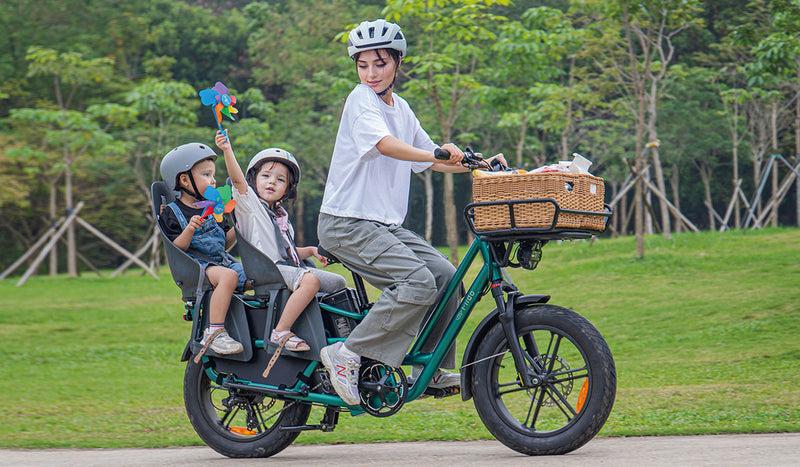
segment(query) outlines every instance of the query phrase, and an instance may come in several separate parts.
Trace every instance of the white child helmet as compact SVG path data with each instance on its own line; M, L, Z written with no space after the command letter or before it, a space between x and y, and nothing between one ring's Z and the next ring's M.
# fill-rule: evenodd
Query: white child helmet
M272 161L280 162L286 165L292 173L293 177L292 184L287 188L287 192L284 198L291 199L296 197L296 187L301 177L301 171L297 160L294 155L287 151L279 148L269 148L261 151L252 157L245 173L249 183L252 181L251 185L255 188L254 183L256 173L251 173L251 169L260 168L261 164L265 162Z
M364 21L350 32L348 38L348 54L352 59L356 53L368 50L388 48L398 50L401 57L404 57L407 49L407 43L399 25L382 19L372 21Z

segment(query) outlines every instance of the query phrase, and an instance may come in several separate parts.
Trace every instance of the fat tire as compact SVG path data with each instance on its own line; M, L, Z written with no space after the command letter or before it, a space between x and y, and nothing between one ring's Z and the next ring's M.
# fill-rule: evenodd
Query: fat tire
M499 322L489 330L478 344L472 389L475 407L484 425L501 443L518 452L529 455L556 455L570 452L584 445L600 431L611 412L615 398L616 386L616 371L611 351L601 334L588 320L572 310L554 305L531 305L516 311L515 317L516 328L518 337L534 331L559 334L567 339L581 354L585 362L578 362L588 368L588 393L582 409L568 422L558 429L539 431L526 426L527 417L522 424L509 412L501 398L498 375L502 357L491 357L509 348L505 334ZM534 412L535 399L526 391L532 402L527 414ZM509 355L504 364L513 367L513 360Z
M222 455L233 458L259 458L272 456L289 446L299 435L300 431L280 431L282 426L295 426L307 424L311 409L310 404L293 401L275 401L276 405L283 404L281 412L264 432L257 436L240 436L225 429L220 420L217 412L212 404L211 393L212 382L204 370L202 363L197 364L190 358L185 371L184 380L184 399L187 415L198 436L210 447Z

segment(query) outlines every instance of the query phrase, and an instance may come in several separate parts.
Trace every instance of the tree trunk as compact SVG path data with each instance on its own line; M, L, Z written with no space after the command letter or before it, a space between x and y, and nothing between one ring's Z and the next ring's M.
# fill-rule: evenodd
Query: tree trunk
M561 160L567 160L570 154L568 143L568 137L572 130L573 101L572 94L574 83L575 56L574 55L570 57L570 63L568 85L569 93L566 104L566 124L561 133Z
M612 228L612 238L616 234L623 235L619 230L619 206L617 206L615 213L610 220L610 224ZM606 183L611 185L611 200L616 199L617 194L619 189L619 183L607 181Z
M454 196L454 185L452 173L444 173L444 185L443 183L444 195L443 199L445 214L445 222L447 230L446 238L450 253L450 259L451 263L457 266L459 262L458 251L458 237L456 211Z
M659 145L656 125L657 119L657 81L652 79L649 100L648 117L648 129L649 139L648 146L651 150L654 173L656 185L661 193L666 194L666 190L663 172L658 149ZM661 222L663 237L667 239L671 238L670 212L665 203L659 202Z
M433 228L434 204L434 199L433 178L430 169L423 172L423 178L425 194L425 240L432 244Z
M716 230L716 225L713 208L710 185L711 172L712 170L708 164L699 160L695 160L694 163L699 172L704 189L704 192L709 220L709 228L712 232Z
M800 178L799 176L796 180L796 184L795 188L796 192L796 212L797 226L800 227ZM798 161L798 158L794 159Z
M537 167L546 165L547 159L547 152L546 148L547 136L547 132L543 130L541 132L541 141L540 154L538 160L534 161L534 165Z
M679 194L680 182L680 175L679 170L677 164L673 164L672 173L670 179L670 183L672 190L673 199L673 203L680 212L680 198ZM675 226L674 231L677 233L681 233L683 230L683 225L679 218L676 215L674 225Z
M739 177L738 151L739 147L738 124L739 112L739 106L738 101L734 98L734 115L732 129L732 137L733 145L732 149L733 165L733 179L732 181L734 190L739 190L740 186L738 181ZM734 225L737 230L741 227L740 207L739 202L740 202L738 193L734 191L733 195L734 199Z
M70 223L67 230L67 269L69 277L78 277L77 260L77 253L75 231L74 223ZM71 213L73 207L72 184L72 179L71 168L68 161L65 170L65 208L67 213Z
M640 259L644 257L644 244L643 240L644 232L644 211L643 213L644 179L640 177L636 179L634 198L634 228L636 248L636 256ZM642 174L644 167L644 163L642 154L643 124L637 124L636 133L636 153L634 166L637 175Z
M620 219L619 217L618 231L620 235L624 236L628 234L628 221L629 215L628 198L628 194L626 194L620 198L619 205L620 206L619 213Z
M295 229L295 244L299 246L306 246L307 242L305 240L304 229L304 209L305 201L302 196L298 196L294 207L295 221L294 225Z
M778 154L777 133L778 101L773 99L771 109L771 128L772 154ZM777 194L779 181L778 166L777 160L773 158L772 169L772 174L771 187L772 199L777 199ZM774 203L770 217L772 226L777 228L778 222L778 204Z
M55 183L50 183L49 188L49 206L51 225L55 225L57 218L57 189ZM57 244L53 244L52 248L49 254L49 272L51 276L56 276L58 273L58 249Z
M798 65L796 69L797 73L797 85L795 99L795 160L800 160L800 59L796 60ZM796 180L796 223L799 228L800 226L800 176Z
M527 115L523 114L520 129L519 136L517 141L516 150L516 166L519 168L523 167L523 155L526 135L527 129L527 123L528 119Z
M779 179L778 181L779 173L778 168L779 164L777 159L774 159L772 166L771 183L772 199L777 199L778 195L778 191ZM772 227L778 227L778 203L774 203L772 208L770 216L771 222Z

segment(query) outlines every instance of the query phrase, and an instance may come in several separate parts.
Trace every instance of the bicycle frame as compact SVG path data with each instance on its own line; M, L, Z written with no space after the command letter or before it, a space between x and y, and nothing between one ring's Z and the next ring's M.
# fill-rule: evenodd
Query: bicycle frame
M430 318L426 323L403 361L404 365L422 365L423 369L417 380L429 381L443 360L446 353L455 340L489 283L499 285L503 277L501 269L492 258L488 243L476 238L470 246ZM483 264L460 303L457 312L447 327L441 339L432 352L424 354L421 350L430 338L433 328L442 317L445 306L455 293L479 254L483 260ZM268 385L236 381L231 385L281 395L288 398L336 406L344 405L339 396L309 392L306 384L300 380L293 387L282 390ZM321 309L358 320L361 316L329 305L321 304ZM428 385L416 384L407 393L407 401L413 400L422 395ZM321 363L311 362L302 373L309 378ZM500 290L496 297L499 309L503 310L505 301ZM208 376L215 380L217 375L212 368L207 368ZM328 338L330 344L344 338ZM263 347L263 341L255 341L256 347ZM350 407L354 414L362 411L354 407Z
M404 360L404 364L412 365L423 365L424 367L418 378L419 381L429 381L439 367L444 358L446 353L455 340L475 306L481 297L485 288L491 283L495 289L502 279L502 271L492 258L488 244L478 238L475 238L438 303L436 309L419 334L415 342ZM452 297L466 275L468 270L480 253L484 263L461 301L454 317L447 327L435 349L430 353L422 353L421 349L427 342L435 325L442 316L445 306ZM426 385L422 384L415 384L408 393L407 400L413 400L417 398L424 392ZM498 306L505 303L501 291Z
M525 386L536 384L536 377L527 370L526 355L516 337L514 314L520 292L514 288L507 290L507 299L504 295L502 264L509 258L502 259L500 264L493 255L493 243L476 236L430 316L403 360L403 365L420 365L424 368L416 381L430 381L476 305L488 288L491 292L496 304L497 318L505 333L520 381ZM231 380L227 386L258 391L286 398L321 404L334 407L350 407L351 414L356 415L364 412L360 406L348 406L336 395L311 392L307 383L320 365L320 361L310 361L302 372L303 376L291 387L280 387L248 381ZM439 342L430 353L421 350L429 340L436 324L442 319L446 305L452 298L466 276L468 271L480 254L483 264L461 301L452 320L447 326ZM535 229L524 236L498 237L497 241L503 243L508 242L506 256L510 255L513 242L526 240L546 241L561 238L580 238L590 236L585 232L540 232ZM320 303L322 310L359 321L363 319L363 315ZM412 401L420 397L428 384L414 384L406 395L406 401ZM357 293L362 302L366 304L366 293L363 289L363 282L356 280ZM217 380L217 373L210 366L206 371L210 379ZM338 337L327 337L328 344L347 339ZM255 348L264 348L265 342L257 339Z

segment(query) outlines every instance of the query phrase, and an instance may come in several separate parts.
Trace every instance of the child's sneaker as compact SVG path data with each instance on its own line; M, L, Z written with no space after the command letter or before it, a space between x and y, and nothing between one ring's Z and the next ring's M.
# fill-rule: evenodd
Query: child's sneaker
M343 355L346 350L342 350L342 342L336 342L335 344L327 346L321 349L320 354L321 360L327 371L334 388L337 393L347 405L355 406L360 404L360 399L358 387L358 381L360 365L360 357L355 354L355 358Z
M234 354L242 352L243 348L242 344L230 337L226 330L223 329L211 342L208 346L211 350L218 354L223 355ZM208 328L204 331L204 336L201 342L204 347L212 333Z

